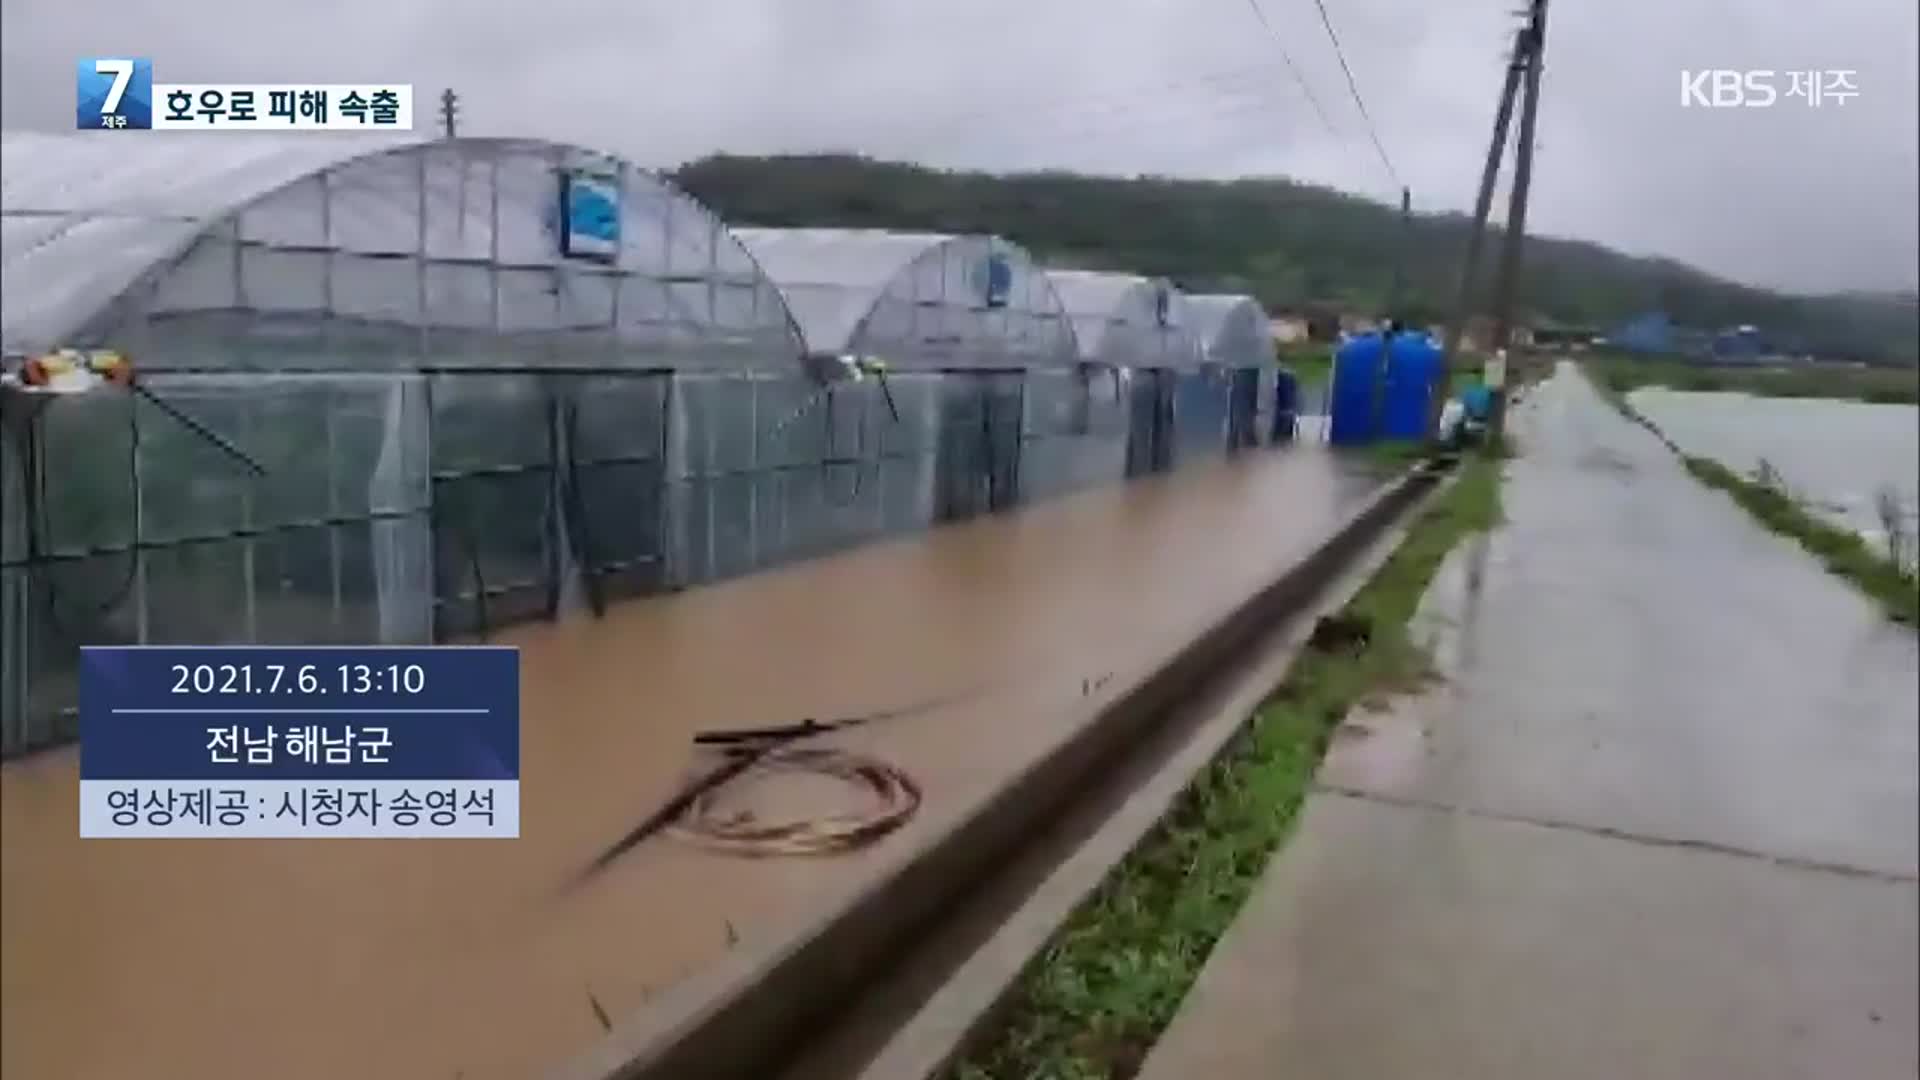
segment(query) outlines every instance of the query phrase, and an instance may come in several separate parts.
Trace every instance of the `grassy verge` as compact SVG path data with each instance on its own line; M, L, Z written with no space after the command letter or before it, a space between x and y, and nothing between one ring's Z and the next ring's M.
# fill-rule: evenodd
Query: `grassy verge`
M1742 392L1759 396L1838 399L1887 404L1920 404L1920 369L1853 368L1834 365L1798 365L1787 367L1710 366L1675 360L1649 359L1603 353L1588 359L1586 367L1608 388L1621 395L1642 387L1658 386L1681 391Z
M997 1024L945 1073L947 1080L1117 1080L1133 1075L1191 987L1213 945L1240 909L1276 849L1284 842L1333 729L1353 706L1370 695L1416 684L1430 671L1427 657L1409 638L1407 623L1443 557L1463 537L1499 521L1500 462L1477 456L1465 460L1458 481L1415 522L1402 545L1345 609L1336 625L1365 628L1352 649L1306 649L1274 694L1221 756L1179 797L1169 815L1120 863L1023 974Z
M1330 381L1331 374L1333 346L1329 344L1293 343L1276 347L1279 361L1291 368L1303 390L1324 388Z
M1360 446L1355 452L1372 464L1396 474L1431 454L1425 442L1418 440L1383 440Z
M1823 563L1831 573L1849 581L1878 603L1893 620L1909 626L1920 625L1920 574L1902 565L1900 561L1871 547L1857 532L1829 524L1808 511L1775 479L1764 472L1748 479L1712 459L1686 453L1652 421L1631 407L1625 391L1603 376L1591 380L1601 392L1625 417L1652 432L1679 457L1693 476L1725 492L1769 529L1794 540ZM1592 378L1594 369L1582 367Z
M1897 562L1871 547L1856 532L1828 524L1808 512L1784 489L1762 476L1744 478L1714 460L1682 453L1687 470L1706 483L1724 491L1770 529L1795 540L1835 574L1850 581L1881 605L1891 619L1910 626L1920 625L1920 580Z

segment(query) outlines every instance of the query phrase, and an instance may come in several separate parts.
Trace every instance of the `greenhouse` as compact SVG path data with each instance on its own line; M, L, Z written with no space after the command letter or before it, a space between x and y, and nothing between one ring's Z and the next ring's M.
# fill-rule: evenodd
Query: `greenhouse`
M1204 363L1226 383L1227 394L1224 438L1229 449L1261 444L1263 432L1271 431L1277 369L1270 321L1262 305L1253 297L1235 294L1197 294L1188 296L1188 309L1192 313ZM1197 395L1193 407L1211 419L1219 402L1214 392Z
M1177 441L1173 423L1176 388L1183 378L1191 381L1200 374L1200 347L1184 295L1168 281L1127 274L1079 270L1049 270L1048 277L1073 320L1080 357L1091 380L1093 426L1105 436L1097 446L1081 453L1068 467L1078 481L1114 479L1171 468Z
M71 736L77 644L423 642L712 574L711 541L698 520L722 446L754 442L765 460L824 462L828 428L798 421L758 440L718 409L713 394L675 385L685 372L722 372L798 403L809 393L799 333L778 292L715 217L666 183L606 154L531 140L459 139L6 133L1 318L10 371L48 371L48 350L113 350L137 375L70 394L0 388L0 750L10 755ZM825 535L811 492L779 505L791 537Z
M845 475L834 480L847 509L847 528L871 533L969 517L1051 493L1056 487L1035 476L1030 463L1048 460L1054 446L1085 442L1084 415L1072 376L1077 366L1072 326L1050 285L1024 250L998 237L900 233L879 230L738 228L735 233L782 293L805 343L811 371L828 380L834 468Z

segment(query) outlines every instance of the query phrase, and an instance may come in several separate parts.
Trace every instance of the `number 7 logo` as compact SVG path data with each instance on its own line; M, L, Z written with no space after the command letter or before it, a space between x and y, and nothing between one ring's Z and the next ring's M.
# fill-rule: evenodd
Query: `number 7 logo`
M135 63L130 59L101 59L95 61L95 70L96 74L111 75L113 80L104 103L100 109L103 114L117 113L123 97L134 75Z
M108 57L104 58L83 58L77 65L77 105L76 126L80 129L147 129L151 127L152 74L150 60Z

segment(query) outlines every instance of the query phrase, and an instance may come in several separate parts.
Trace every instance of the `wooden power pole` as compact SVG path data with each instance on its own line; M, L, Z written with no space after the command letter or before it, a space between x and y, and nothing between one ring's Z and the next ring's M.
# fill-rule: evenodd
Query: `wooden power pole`
M1402 314L1405 267L1411 242L1410 188L1402 186L1400 196L1400 234L1391 278L1386 315L1390 318L1399 318Z
M1457 357L1465 323L1472 312L1479 261L1501 164L1508 140L1515 99L1526 63L1529 26L1516 31L1476 200L1473 223L1470 230L1453 309L1445 329L1442 358L1430 396L1427 426L1430 436L1437 437L1440 412L1450 384L1450 370Z
M444 137L451 139L456 137L456 132L458 101L456 92L451 88L445 88L440 96L440 112Z
M1529 45L1513 184L1511 190L1495 305L1495 346L1506 349L1512 336L1515 300L1524 241L1541 77L1544 61L1547 0L1532 0L1528 31ZM1497 440L1504 431L1508 378L1503 378L1500 386L1494 388L1492 416L1489 425L1489 440Z

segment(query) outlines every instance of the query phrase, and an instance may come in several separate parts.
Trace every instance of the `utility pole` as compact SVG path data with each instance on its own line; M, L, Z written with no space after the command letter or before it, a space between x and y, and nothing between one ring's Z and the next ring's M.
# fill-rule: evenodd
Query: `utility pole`
M1512 335L1515 294L1517 288L1526 226L1527 203L1531 177L1540 84L1544 60L1547 0L1531 0L1531 14L1528 31L1529 46L1515 168L1496 295L1495 344L1505 349ZM1504 431L1508 378L1503 377L1493 394L1493 411L1489 426L1489 440L1497 440Z
M444 136L449 139L456 138L456 126L458 97L451 87L444 89L440 97L440 111Z
M1403 300L1404 268L1411 242L1410 188L1402 185L1400 203L1400 233L1389 291L1386 315L1390 318L1399 318Z
M1450 381L1449 373L1457 355L1465 323L1472 311L1479 261L1501 163L1508 139L1515 99L1526 60L1529 28L1524 27L1516 32L1476 201L1475 210L1453 309L1445 330L1442 357L1430 395L1427 427L1431 436L1437 437L1440 412Z

